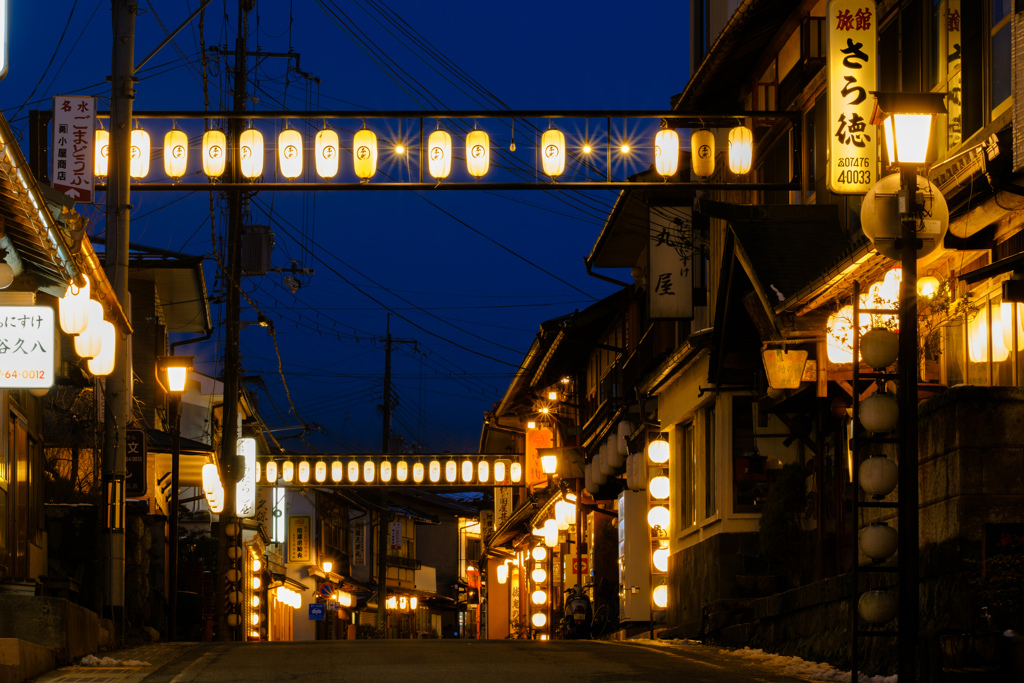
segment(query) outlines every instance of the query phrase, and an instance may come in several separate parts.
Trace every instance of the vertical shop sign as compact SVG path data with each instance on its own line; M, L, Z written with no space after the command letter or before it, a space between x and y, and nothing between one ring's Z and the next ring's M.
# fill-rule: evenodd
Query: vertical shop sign
M140 429L125 429L126 458L126 470L125 493L128 498L145 496L147 489L147 444L145 431Z
M547 475L543 473L539 454L539 448L551 448L553 444L553 434L551 430L544 427L527 429L525 443L526 479L527 486L531 486L547 483Z
M694 273L700 251L699 241L695 235L691 209L684 207L658 207L650 209L649 243L649 277L648 290L650 319L685 319L693 317L693 303Z
M865 194L878 179L878 142L877 127L870 122L875 99L870 92L877 90L877 27L875 3L871 0L830 0L827 11L828 69L828 96L829 136L827 172L828 189L837 194Z
M353 546L353 566L366 566L366 530L367 528L365 520L356 521L352 530Z
M289 519L288 548L288 563L312 562L311 528L311 515L291 515Z
M947 87L948 96L946 102L948 112L947 123L947 145L950 150L962 144L962 103L961 94L962 88L961 65L962 56L961 51L961 23L960 0L947 0L946 31Z
M512 511L512 487L494 487L494 529L497 530L506 522L511 515Z
M254 517L256 513L256 485L255 481L256 449L255 438L242 438L237 440L236 451L244 465L244 472L242 478L236 483L236 513L239 517L246 518Z
M390 523L390 549L393 551L401 551L402 547L402 521L395 521Z
M51 181L54 188L83 204L91 203L93 199L93 151L95 143L95 98L79 96L54 96L54 106Z

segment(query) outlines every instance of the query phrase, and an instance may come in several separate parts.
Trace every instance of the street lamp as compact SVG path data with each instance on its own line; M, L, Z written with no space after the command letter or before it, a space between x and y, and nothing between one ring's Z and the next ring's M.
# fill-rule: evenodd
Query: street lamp
M900 287L898 376L899 382L899 452L900 456L898 512L899 540L898 672L901 680L916 680L916 649L919 627L919 508L918 477L919 473L917 385L918 379L917 260L919 244L918 226L923 217L923 205L917 201L917 171L928 163L932 128L935 114L945 114L944 93L905 93L875 92L876 102L872 120L883 125L884 146L889 166L900 167L900 188L898 197L902 275Z
M170 400L168 415L172 431L172 459L170 517L169 521L168 604L168 641L176 640L177 577L178 531L180 436L180 398L184 391L187 374L192 368L193 356L159 356L156 363L156 382L169 394Z

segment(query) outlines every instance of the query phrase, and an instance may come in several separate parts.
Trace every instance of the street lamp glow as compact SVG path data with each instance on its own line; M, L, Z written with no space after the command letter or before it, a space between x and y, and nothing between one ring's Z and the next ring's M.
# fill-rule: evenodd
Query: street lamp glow
M555 473L557 469L557 456L553 454L546 454L541 457L541 462L542 472L545 474L550 475Z

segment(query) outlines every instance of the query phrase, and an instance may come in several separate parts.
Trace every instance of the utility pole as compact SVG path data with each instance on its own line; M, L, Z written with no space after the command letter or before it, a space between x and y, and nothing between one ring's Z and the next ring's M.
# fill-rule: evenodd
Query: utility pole
M239 625L229 624L226 590L227 572L230 566L229 547L240 542L241 535L235 514L236 484L242 473L237 464L237 432L240 364L239 336L240 320L242 192L233 188L228 195L228 219L226 319L223 383L224 388L221 451L221 471L224 478L224 509L220 516L218 539L217 564L218 575L215 581L215 603L218 614L217 641L237 640ZM254 0L239 0L235 58L233 111L244 112L247 93L246 43L248 12L253 8ZM230 119L227 145L231 151L230 178L233 183L240 181L238 143L242 119ZM228 525L233 525L237 533L231 537L227 533Z
M135 19L138 3L134 0L112 0L113 47L112 52L109 175L106 203L106 242L105 269L117 299L129 312L128 275L130 200L130 142L133 101L135 96L134 55ZM106 380L104 391L104 436L102 462L104 500L103 589L104 614L118 625L117 636L119 643L124 633L125 511L126 448L125 433L128 421L132 370L129 366L131 335L120 333L116 335L114 369Z
M390 519L388 512L388 497L386 488L381 488L380 510L378 514L378 598L377 624L383 638L386 613L387 552L389 545L388 523ZM390 451L391 419L391 360L392 344L399 343L417 344L416 340L394 339L390 333L390 315L388 315L385 339L385 362L383 382L382 427L382 454L387 455Z

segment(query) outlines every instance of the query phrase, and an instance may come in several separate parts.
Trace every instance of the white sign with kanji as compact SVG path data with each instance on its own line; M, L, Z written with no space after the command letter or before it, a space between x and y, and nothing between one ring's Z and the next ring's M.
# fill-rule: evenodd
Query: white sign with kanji
M96 101L94 97L72 96L54 96L52 163L50 177L53 187L83 204L93 202L94 176L94 157L96 110Z
M692 209L688 207L652 207L650 211L649 244L649 274L648 291L650 318L655 319L687 319L693 317L693 302L694 272L700 253L700 242L695 233L692 218Z
M877 90L877 20L875 3L871 0L830 0L827 11L829 138L827 172L827 184L830 191L841 194L865 194L878 179L878 151L877 126L870 124L875 98L870 93Z
M55 337L54 309L48 306L0 306L0 389L15 388L48 388L53 385L55 361L54 351Z

